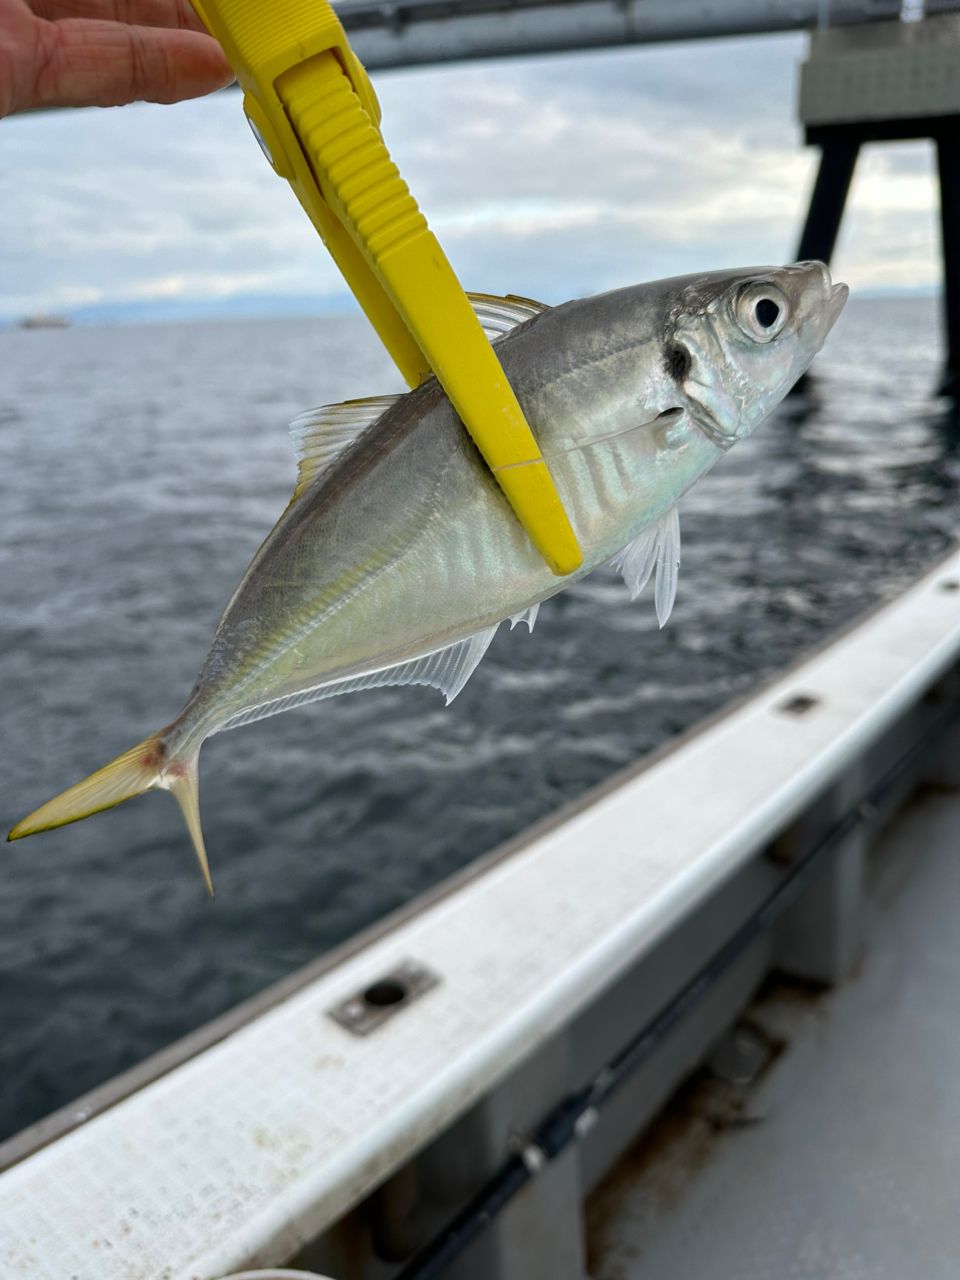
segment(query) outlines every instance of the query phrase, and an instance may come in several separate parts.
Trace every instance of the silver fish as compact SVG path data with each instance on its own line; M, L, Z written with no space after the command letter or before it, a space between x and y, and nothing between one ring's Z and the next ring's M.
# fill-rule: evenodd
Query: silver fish
M296 419L291 428L299 458L299 479L291 502L255 556L219 621L207 659L185 708L172 723L24 819L9 833L10 840L77 820L151 789L169 789L182 808L208 888L212 889L199 818L197 761L201 745L211 734L334 694L389 684L432 684L452 702L480 661L502 620L533 626L540 603L598 566L613 562L635 598L653 576L656 612L663 626L674 604L680 555L678 502L730 447L755 429L809 366L842 309L848 293L820 262L705 273L631 287L550 308L526 299L471 296L539 443L584 552L583 568L563 579L553 576L526 536L439 385L433 379L411 393L325 407Z

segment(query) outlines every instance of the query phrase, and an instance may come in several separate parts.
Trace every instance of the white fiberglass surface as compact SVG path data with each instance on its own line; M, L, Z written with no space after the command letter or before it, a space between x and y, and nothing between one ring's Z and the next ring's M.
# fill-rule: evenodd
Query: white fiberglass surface
M931 684L960 653L960 613L951 586L960 572L956 555L894 604L752 701L412 919L269 1013L0 1178L0 1217L13 1228L0 1244L0 1265L28 1258L22 1280L60 1280L67 1261L82 1280L151 1280L167 1266L172 1280L196 1275L211 1280L240 1265L282 1259L356 1201L588 1002L704 897ZM353 1037L326 1016L330 1006L412 956L441 978L439 985L368 1038ZM797 718L782 707L800 693L818 698L812 712ZM31 1251L29 1242L44 1237L46 1248Z

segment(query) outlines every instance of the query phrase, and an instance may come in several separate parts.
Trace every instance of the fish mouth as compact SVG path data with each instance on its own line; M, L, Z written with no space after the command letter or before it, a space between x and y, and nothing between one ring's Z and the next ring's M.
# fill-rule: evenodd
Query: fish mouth
M830 332L840 315L849 296L849 287L844 283L839 282L831 286L826 305L826 321L825 336Z
M715 445L723 451L728 451L737 441L737 435L724 430L707 407L697 402L697 412L690 414L691 419L703 434Z
M819 281L821 304L823 308L823 341L827 337L839 317L849 296L849 287L841 282L833 283L829 267L821 260L805 260L792 265L785 270L791 273L797 273L801 278L809 281L811 277Z

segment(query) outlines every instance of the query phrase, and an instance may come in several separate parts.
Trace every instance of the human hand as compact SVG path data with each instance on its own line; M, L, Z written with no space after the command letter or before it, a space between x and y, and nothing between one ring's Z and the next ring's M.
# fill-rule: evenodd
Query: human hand
M0 0L0 117L30 108L68 106L112 106L139 100L168 103L206 94L229 83L234 75L218 43L206 33L188 0Z

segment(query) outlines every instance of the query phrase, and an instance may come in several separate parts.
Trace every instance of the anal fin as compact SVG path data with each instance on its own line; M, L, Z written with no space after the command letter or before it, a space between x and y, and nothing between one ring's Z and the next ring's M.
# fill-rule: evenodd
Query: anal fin
M425 685L439 689L448 706L462 690L486 652L500 624L496 624L462 640L409 661L344 679L332 681L285 696L239 712L224 723L220 729L234 728L303 705L341 694L380 687L411 685Z
M533 631L537 619L540 606L538 602L520 611L509 619L511 631L519 624L524 623L527 627L529 632Z

